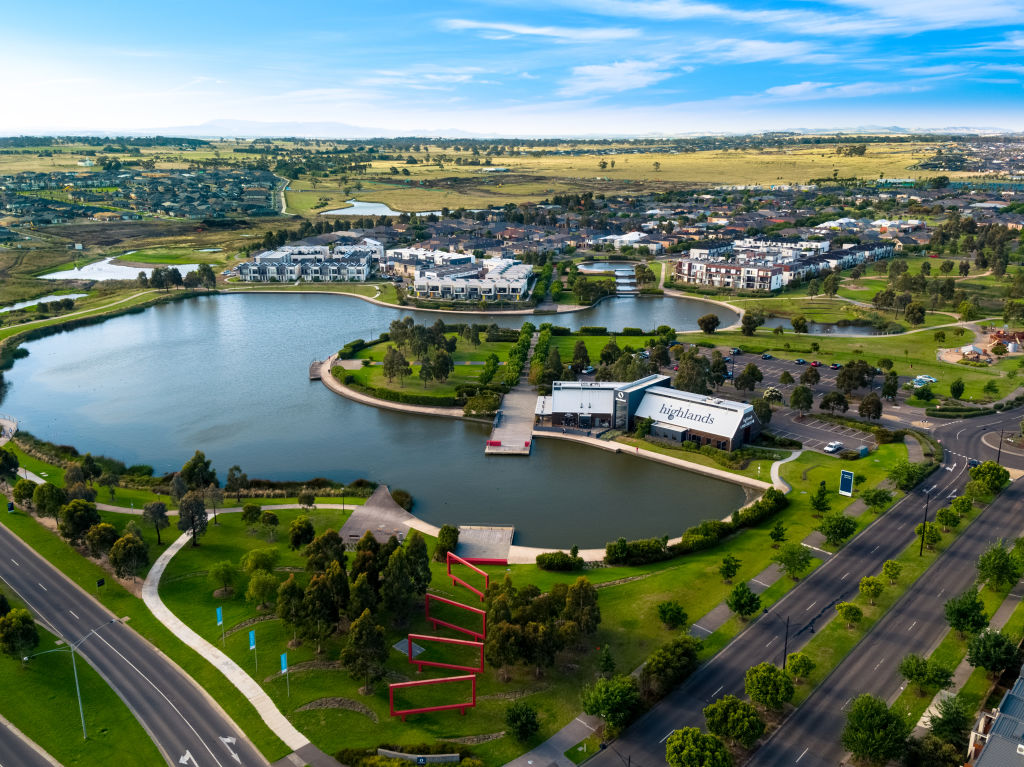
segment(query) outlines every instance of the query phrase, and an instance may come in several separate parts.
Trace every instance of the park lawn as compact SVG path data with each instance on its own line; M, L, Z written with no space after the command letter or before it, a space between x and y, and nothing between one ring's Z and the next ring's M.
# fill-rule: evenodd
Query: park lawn
M228 292L241 292L246 291L261 292L309 292L350 294L366 296L387 304L398 304L395 285L388 283L312 282L303 281L298 285L288 282L252 283L233 281L229 282Z
M932 550L925 549L925 556L919 556L920 544L918 540L914 541L895 559L904 566L897 584L891 585L883 578L886 588L873 606L860 594L849 600L863 609L864 619L851 630L837 617L834 611L826 618L827 624L820 628L802 651L811 657L817 665L803 684L798 686L793 703L799 706L808 696L868 633L877 622L903 595L910 587L936 560L938 556L967 526L981 511L976 507L955 531L943 535L942 541Z
M352 376L356 382L364 386L402 391L407 391L413 394L424 394L436 396L456 396L456 387L467 384L475 384L484 366L457 364L447 380L442 382L434 381L424 384L418 377L421 365L411 364L412 374L401 380L396 378L389 382L381 365L377 365L345 371Z
M695 450L687 450L654 443L625 435L616 438L616 441L630 446L669 456L693 463L769 482L771 481L771 466L775 461L768 459L750 460L743 469L735 469L724 466L718 463L713 459ZM782 457L787 457L791 451L771 448L764 448L775 450Z
M574 763L578 765L583 763L596 754L600 749L603 740L600 736L593 734L568 749L564 752L564 756Z
M458 333L451 332L444 334L449 338L457 338L456 350L452 355L453 361L457 367L466 362L484 362L493 352L503 363L506 359L513 345L511 342L491 342L483 340L486 333L481 333L481 343L475 346L469 341L460 337ZM380 343L364 348L355 355L355 359L368 359L378 362L382 361L389 345L388 343Z
M0 522L89 594L96 596L95 584L98 578L107 578L107 583L96 597L115 615L127 617L129 626L159 648L175 662L219 703L270 761L284 757L290 751L264 723L254 708L237 689L233 687L213 665L179 640L152 615L141 600L123 588L95 563L81 556L65 542L30 516L20 511L0 516Z
M687 334L682 337L688 341L697 338L713 342L720 346L740 346L747 353L759 354L766 351L783 360L792 360L800 357L829 363L836 361L845 364L860 357L875 365L882 357L892 360L899 374L910 376L928 373L939 380L931 389L941 396L948 396L950 382L961 377L966 387L961 399L967 402L974 400L987 401L1004 397L1019 387L1018 382L1006 375L1018 365L1016 359L1004 359L994 365L982 368L938 361L935 350L961 344L960 338L946 330L946 340L935 340L931 331L872 337L815 336L786 333L777 336L762 328L751 337L736 331L722 331L709 335ZM998 394L991 398L981 390L989 380L997 382ZM801 368L794 366L792 371L795 377ZM819 345L816 352L811 344ZM969 341L966 334L962 343Z
M768 316L791 317L802 315L809 321L823 323L835 323L845 320L850 321L878 316L889 319L888 313L867 307L862 307L840 299L808 297L788 297L784 298L752 299L738 299L729 302L748 310L762 308ZM927 311L923 328L954 323L958 320L953 315L943 312ZM906 327L910 326L901 316L895 316L891 321L899 322ZM869 328L865 326L864 333L868 332Z
M66 644L58 645L56 636L39 626L40 644L33 652L42 654L26 663L6 655L0 656L0 710L11 723L66 767L105 767L115 763L124 767L146 767L162 762L160 752L130 710L92 667L79 656L76 665L87 735L83 740L71 658L68 652L46 652L61 647L66 650ZM13 607L24 606L15 595L8 595Z
M202 250L189 247L156 247L154 248L146 248L132 252L127 252L117 258L114 262L140 263L162 265L175 265L199 263L220 264L232 256L224 250L202 252Z

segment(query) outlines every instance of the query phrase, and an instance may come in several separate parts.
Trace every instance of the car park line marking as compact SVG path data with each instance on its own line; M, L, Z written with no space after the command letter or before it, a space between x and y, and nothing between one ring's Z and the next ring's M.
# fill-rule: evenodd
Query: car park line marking
M80 620L79 616L73 611L69 609L69 613L77 620Z
M909 625L908 631L912 630L916 625L917 623L916 619L910 626Z
M714 698L724 687L724 685L722 685L713 692L711 697Z
M663 737L659 742L659 744L664 742L666 741L668 737L670 737L674 730L672 730Z
M597 731L592 727L578 717L575 720L592 731Z
M775 635L765 646L766 648L769 647L777 641L779 635Z
M886 657L883 657L874 668L875 672L884 662Z
M850 574L850 572L848 572L842 576L841 581L844 581Z
M48 591L44 585L40 582L37 582L40 588L45 591Z
M11 558L11 561L15 566L19 566L20 568L20 565L15 559Z
M814 606L817 602L817 600L816 600L810 604L806 609L805 607L805 611L809 611L810 609L814 607Z
M809 749L809 747L804 749L804 750L796 760L797 763L802 759Z

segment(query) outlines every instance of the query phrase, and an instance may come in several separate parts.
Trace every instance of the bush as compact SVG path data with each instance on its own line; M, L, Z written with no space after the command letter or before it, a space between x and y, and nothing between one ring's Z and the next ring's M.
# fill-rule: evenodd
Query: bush
M562 551L539 553L536 558L536 562L537 566L546 571L570 571L582 569L584 566L584 561L581 557L568 554Z
M397 489L391 492L391 495L394 501L400 506L407 511L410 511L413 506L414 501L410 493L402 489Z
M606 327L590 326L581 326L578 332L579 335L598 336L603 336L608 335L608 331Z
M675 600L658 603L657 609L659 618L666 627L670 629L676 629L686 625L688 621L688 616L684 608Z
M673 556L667 547L667 536L662 538L653 538L630 541L620 537L617 541L606 544L605 563L612 564L639 565L662 561Z
M540 725L538 714L536 708L526 701L518 700L508 705L505 714L505 722L514 737L519 740L527 740L539 731Z

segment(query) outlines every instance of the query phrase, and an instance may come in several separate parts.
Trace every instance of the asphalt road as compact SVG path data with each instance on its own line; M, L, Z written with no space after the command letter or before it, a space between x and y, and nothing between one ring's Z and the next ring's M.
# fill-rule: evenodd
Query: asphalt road
M52 763L41 756L23 740L4 726L0 724L0 767L52 767Z
M125 624L113 622L114 616L40 557L5 527L0 526L0 577L29 607L38 619L66 641L77 642L96 629L79 647L78 653L94 667L128 706L159 748L169 765L199 767L263 766L268 763L226 714L189 678L164 656Z
M1015 428L1019 415L1000 415L946 424L935 430L949 452L945 466L931 475L925 482L802 581L735 640L627 730L618 740L591 760L592 767L654 767L665 764L664 742L672 731L682 726L704 726L703 707L726 694L743 697L743 676L748 668L766 660L780 664L785 651L785 618L790 618L788 652L794 652L807 643L817 626L834 613L834 605L856 595L861 576L877 574L885 560L896 556L909 545L924 510L924 489L931 490L931 515L969 479L966 460L956 455L995 459L995 449L989 446L993 429L1003 422ZM752 764L778 765L793 764L803 754L802 766L813 756L826 759L810 764L837 764L842 755L837 739L845 720L840 708L851 698L870 689L872 675L878 674L887 695L895 691L890 674L911 645L927 649L937 644L946 630L940 602L957 592L952 584L970 584L974 579L974 562L991 538L1016 532L1021 523L1007 527L1009 512L1020 504L1022 488L1012 487L974 522L958 541L939 557L944 583L933 589L928 574L920 579L908 595L880 622L814 694L820 702L806 701L757 755ZM1003 451L1003 463L1024 466L1020 459ZM825 728L817 716L831 723L832 730ZM939 592L947 581L950 585L940 597ZM896 660L895 648L904 648Z

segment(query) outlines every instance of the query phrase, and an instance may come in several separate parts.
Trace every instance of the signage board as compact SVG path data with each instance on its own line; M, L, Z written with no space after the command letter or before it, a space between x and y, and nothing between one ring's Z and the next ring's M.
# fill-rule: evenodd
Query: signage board
M839 489L839 494L848 497L852 496L854 484L854 472L847 470L841 470L841 473Z

